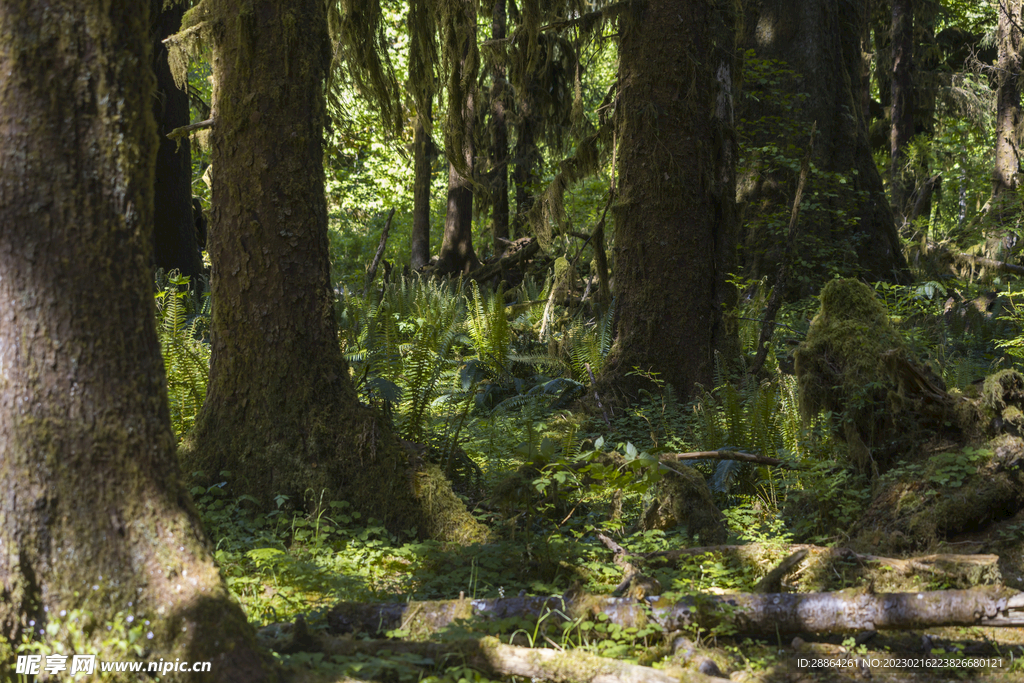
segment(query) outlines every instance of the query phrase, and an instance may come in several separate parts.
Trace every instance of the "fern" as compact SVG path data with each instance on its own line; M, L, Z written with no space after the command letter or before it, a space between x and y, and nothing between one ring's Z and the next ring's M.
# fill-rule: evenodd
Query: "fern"
M168 397L172 426L179 439L194 425L195 419L205 400L209 373L210 349L208 344L200 338L209 324L209 298L197 312L187 289L188 277L178 275L173 271L170 275L157 274L156 310L158 335L166 372Z

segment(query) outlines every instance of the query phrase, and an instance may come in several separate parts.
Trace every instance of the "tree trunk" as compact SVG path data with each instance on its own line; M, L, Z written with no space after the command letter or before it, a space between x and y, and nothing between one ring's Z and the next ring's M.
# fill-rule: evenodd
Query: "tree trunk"
M914 134L914 121L912 101L913 93L912 73L914 43L913 0L892 0L892 70L891 91L890 182L892 203L899 219L907 215L909 208L908 204L913 193L912 184L904 173L906 147Z
M633 396L644 381L630 371L656 372L685 398L697 381L711 387L715 344L722 336L720 255L731 251L729 218L733 197L728 187L729 161L718 158L723 152L722 139L729 134L730 121L722 120L717 97L722 87L715 76L729 64L717 40L731 46L734 32L717 30L731 3L690 3L679 0L652 0L636 14L621 18L619 120L619 151L620 193L616 206L615 263L619 318L618 335L605 368L605 381ZM713 56L694 60L694 54Z
M1006 192L1015 192L1019 184L1020 155L1018 130L1021 122L1021 99L1022 59L1021 51L1022 31L1022 0L999 0L998 7L999 17L997 41L998 45L996 143L993 182L993 195L997 199Z
M812 632L836 634L875 630L905 630L955 626L1024 627L1024 594L996 585L963 590L945 590L877 594L858 589L819 593L740 593L688 596L673 602L653 596L654 600L580 595L571 598L539 597L411 602L386 604L339 603L327 615L328 629L335 634L362 632L374 637L402 627L414 637L432 634L459 619L484 618L502 619L523 618L531 622L547 614L563 620L590 619L605 613L609 622L625 627L654 622L668 632L697 627L702 631L729 625L731 634L764 637Z
M450 39L460 57L454 64L448 90L450 109L457 107L462 109L449 124L451 131L446 137L446 151L449 161L449 175L446 218L437 268L440 273L466 273L479 267L480 263L473 248L472 237L474 146L476 51L476 6L472 0L463 0L449 19L454 24L449 27Z
M813 206L804 206L799 215L800 278L793 278L786 294L788 300L815 293L835 272L886 280L905 278L907 269L883 184L872 157L860 87L863 68L861 38L866 20L863 4L826 0L751 0L746 3L742 48L754 51L757 60L779 60L797 76L787 76L768 65L770 86L751 80L738 117L742 119L745 157L741 162L738 197L744 213L743 264L747 276L775 278L784 250L786 228L799 175L799 159L804 155L812 125L817 127L812 161L815 171L808 179L804 194ZM758 151L773 148L776 152Z
M429 111L418 111L414 132L414 178L413 201L413 219L411 241L410 268L417 271L430 261L430 196L432 173L432 146L426 123L430 116Z
M529 91L530 81L517 95L518 118L513 173L513 180L515 185L516 209L512 227L512 236L519 238L530 234L527 216L534 204L537 179L536 174L542 157L537 147L537 126L532 97Z
M176 128L188 125L190 121L190 109L187 92L177 87L171 74L167 58L167 48L161 41L178 31L186 7L182 4L170 4L165 9L162 0L151 0L151 7L153 46L153 67L156 74L157 90L153 103L159 138L156 166L153 225L155 265L167 271L174 269L190 277L193 285L198 284L197 280L203 269L192 204L190 143L187 136L177 141L167 139L167 134Z
M103 4L74 0L34 3L3 0L0 9L0 147L0 391L0 490L4 491L0 531L0 641L17 646L24 639L64 640L64 652L98 652L104 660L131 657L117 641L142 644L149 660L213 661L210 674L171 675L173 681L270 680L245 617L226 591L180 475L169 418L163 367L155 328L152 275L153 178L156 153L149 3L117 0Z
M258 0L248 5L253 13L240 15L234 2L222 0L188 16L212 29L214 92L212 226L208 249L212 263L211 373L206 402L181 452L188 471L202 470L208 478L230 470L234 493L253 495L265 509L275 508L274 496L283 493L309 509L334 500L346 500L362 513L382 520L395 533L417 528L421 535L443 534L414 497L414 491L426 490L384 419L360 406L338 343L328 263L327 222L322 151L325 104L322 83L331 57L325 5L321 0ZM476 535L482 529L468 520L462 529Z
M493 167L490 188L491 197L494 253L497 257L503 254L508 245L509 235L508 160L508 129L506 119L506 95L507 87L505 65L495 63L492 67L492 85L490 95L491 108L492 158ZM506 36L507 17L506 12L506 0L495 0L492 12L492 40L503 40Z

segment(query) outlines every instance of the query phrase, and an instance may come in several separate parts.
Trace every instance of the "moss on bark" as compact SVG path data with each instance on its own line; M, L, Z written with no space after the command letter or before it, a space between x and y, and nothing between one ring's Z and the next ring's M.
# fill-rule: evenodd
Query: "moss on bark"
M258 651L244 615L224 587L176 464L154 316L151 273L155 134L147 1L115 0L104 5L76 0L47 3L6 3L0 15L0 191L0 455L0 640L7 640L6 658L22 640L44 638L78 654L91 650L110 660L134 656L125 641L110 635L136 630L147 660L212 660L209 674L167 675L166 680L213 681L240 675L253 682L273 678L273 669Z
M187 472L202 471L210 479L229 469L235 493L252 495L267 509L273 509L275 495L284 494L312 504L345 499L362 513L382 520L392 532L446 530L451 526L425 517L432 509L416 496L416 476L387 423L359 404L338 342L329 272L323 162L324 95L322 85L331 56L325 6L317 0L283 4L274 0L247 3L240 14L231 1L211 2L205 15L213 30L214 99L212 226L208 247L212 263L211 375L206 402L180 453ZM481 539L487 534L462 508L457 537Z

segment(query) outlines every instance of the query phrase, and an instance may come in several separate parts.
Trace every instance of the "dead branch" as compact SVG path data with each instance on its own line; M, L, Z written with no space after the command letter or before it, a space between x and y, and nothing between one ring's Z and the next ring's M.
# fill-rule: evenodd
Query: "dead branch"
M795 256L796 242L798 234L798 223L799 209L812 158L816 128L816 121L812 126L807 151L803 159L789 224L785 249L773 289L764 313L765 322L760 332L756 354L751 366L750 374L755 375L760 371L767 356L769 344L775 331L775 318L782 303L788 281L790 266Z
M372 284L385 249L393 217L395 213L395 208L392 208L389 213L384 226L379 244L374 257L367 269L365 285L367 289Z
M174 129L167 134L166 138L173 140L177 140L194 131L209 128L213 128L215 125L215 119L211 118L206 120L179 127Z
M539 250L539 244L535 238L531 238L524 246L513 253L503 257L493 263L482 266L469 274L468 279L479 281L484 281L489 279L500 273L506 268L513 265L522 265Z
M1017 265L965 253L957 253L953 255L955 260L972 264L988 268L991 268L1019 275L1024 275L1024 267Z
M773 593L780 592L782 588L781 583L783 578L795 569L806 557L808 553L808 549L800 549L790 555L781 562L765 576L759 581L754 590L755 593Z
M789 469L799 469L798 466L783 460L760 455L737 451L721 449L714 451L667 454L661 454L659 458L666 461L695 460L700 459L733 460L781 467Z

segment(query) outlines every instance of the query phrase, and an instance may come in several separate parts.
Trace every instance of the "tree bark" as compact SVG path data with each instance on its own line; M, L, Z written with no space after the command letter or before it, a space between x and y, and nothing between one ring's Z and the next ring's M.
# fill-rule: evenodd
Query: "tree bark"
M152 273L154 172L157 144L154 118L150 3L124 0L99 3L73 0L33 3L0 1L0 229L0 488L0 641L18 646L22 639L64 639L65 652L98 652L103 659L126 659L115 643L129 639L145 647L148 660L212 661L211 673L168 676L171 681L272 680L243 613L226 591L180 475L169 418L163 367L155 327Z
M913 0L892 0L892 70L891 91L890 182L892 203L899 218L906 216L909 210L908 202L913 193L912 184L904 173L906 147L914 134L914 121L912 101L913 93L912 73L914 44Z
M833 0L751 0L746 3L742 49L753 50L758 60L779 60L797 75L772 75L778 86L749 81L739 114L746 153L740 165L738 197L743 212L742 257L746 276L775 278L786 242L784 231L798 180L799 165L812 125L818 130L812 161L815 171L808 179L806 197L815 204L801 209L800 278L794 278L785 293L787 301L812 294L837 271L880 281L907 278L907 267L881 178L873 161L860 87L863 65L860 40L866 20L863 4Z
M191 182L192 170L189 138L185 136L177 140L168 139L166 135L176 128L188 125L190 121L190 108L187 93L176 86L168 64L166 47L161 41L178 31L185 8L184 4L172 4L165 7L162 0L151 0L151 7L153 46L153 68L156 75L157 91L153 103L159 138L156 165L153 226L154 260L157 267L168 271L175 269L190 277L193 287L198 284L198 276L204 271L198 242L192 201Z
M430 197L432 173L432 157L431 152L432 144L425 124L430 116L429 111L419 111L417 115L414 132L414 177L413 200L413 219L411 239L410 269L417 270L428 264L430 260Z
M450 118L445 150L449 161L449 174L446 217L437 267L438 271L446 274L467 273L481 266L472 245L473 181L475 148L474 143L476 65L478 58L476 43L476 4L471 0L460 0L447 19L448 49L460 56L453 63L448 88Z
M903 630L955 626L1024 627L1024 594L997 585L965 590L948 590L877 594L855 589L825 593L742 593L688 596L674 602L656 597L643 599L579 596L574 598L538 597L413 602L384 604L339 603L326 616L331 634L362 632L375 636L400 628L415 636L431 634L459 619L509 619L517 617L533 621L545 615L563 615L569 620L605 614L610 622L627 628L654 621L668 632L696 627L703 631L729 625L730 633L763 637L810 632L838 634L872 630Z
M209 479L228 469L234 493L253 495L265 509L275 509L275 494L291 495L293 503L312 509L333 500L346 500L364 514L382 520L394 533L416 529L422 535L449 535L448 527L434 525L430 495L419 472L414 472L386 420L360 406L338 343L329 270L322 144L325 106L322 84L331 56L325 4L320 0L255 0L240 16L235 2L220 0L190 12L189 19L212 31L213 115L218 122L212 133L212 226L208 249L212 263L211 375L206 400L193 431L183 443L182 458L189 472L200 471ZM464 514L451 534L479 537L483 529ZM454 495L445 486L439 495Z
M506 94L507 90L506 69L503 64L495 63L492 67L492 85L490 94L491 112L491 153L493 166L490 185L493 233L493 246L495 255L500 256L505 252L509 238L508 154L508 128L506 118ZM507 19L506 10L506 0L495 0L492 12L492 40L503 40L506 36Z
M1015 192L1019 184L1020 156L1018 130L1021 124L1022 58L1021 50L1022 34L1022 0L998 0L998 25L997 42L998 46L996 134L995 163L993 178L993 196L998 199L1006 192Z
M717 30L732 3L689 3L678 0L653 0L633 15L622 16L619 77L619 196L616 204L615 265L619 318L618 335L606 365L604 380L632 397L647 382L631 371L656 372L685 398L697 382L710 386L713 379L713 352L724 336L720 304L726 285L719 269L723 255L732 251L730 216L734 197L728 184L730 159L723 159L722 139L730 133L731 121L716 112L722 85L716 76L728 68L734 32ZM694 61L692 54L711 55Z
M517 134L512 177L515 186L516 208L512 226L512 235L518 239L531 233L527 217L534 204L537 180L537 172L541 159L541 154L537 146L537 122L533 97L530 92L533 80L525 76L526 81L523 87L517 94L518 121L516 125Z

